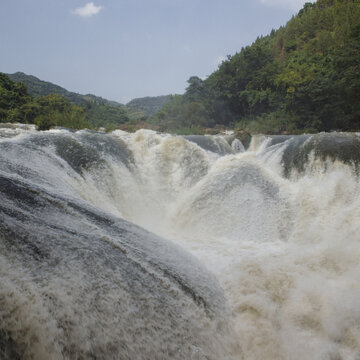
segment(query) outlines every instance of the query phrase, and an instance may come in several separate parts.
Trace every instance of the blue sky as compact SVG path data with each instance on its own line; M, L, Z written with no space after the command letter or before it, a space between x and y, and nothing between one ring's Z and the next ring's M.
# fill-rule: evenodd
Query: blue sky
M195 75L204 78L216 70L220 61L228 54L234 54L244 46L249 45L261 34L265 35L287 22L302 6L305 1L297 0L91 0L0 0L0 72L11 73L21 71L60 85L71 91L94 94L124 103L136 97L183 93L188 77Z

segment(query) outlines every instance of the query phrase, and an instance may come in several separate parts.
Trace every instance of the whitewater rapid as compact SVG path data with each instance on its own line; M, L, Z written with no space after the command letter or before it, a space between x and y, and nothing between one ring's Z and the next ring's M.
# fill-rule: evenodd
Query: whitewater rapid
M26 218L38 223L31 247L44 235L62 239L62 232L82 232L79 236L92 244L100 241L96 255L77 273L77 245L69 262L66 277L61 277L58 269L49 290L54 299L46 315L38 313L34 320L15 320L0 313L8 321L7 338L29 336L21 328L40 322L45 334L51 326L64 343L68 338L60 334L66 327L52 324L60 321L57 316L79 284L93 284L95 280L85 280L93 264L104 275L96 279L96 286L104 286L109 292L95 308L99 316L87 321L87 313L81 313L81 298L86 296L85 290L69 302L78 322L89 323L88 328L75 324L71 332L78 342L89 342L85 350L77 343L61 351L61 344L54 345L51 358L78 358L72 352L72 346L84 358L90 355L98 358L263 359L360 359L360 186L359 182L360 136L338 133L295 136L254 136L248 149L230 136L182 137L142 130L132 134L120 131L107 134L84 130L76 132L62 129L40 132L19 126L9 126L1 130L0 150L2 184L7 184L6 202L14 201L22 186L19 207L27 196L46 199L46 205L36 205L31 215L31 200ZM1 275L0 303L9 307L17 288L29 269L21 265L21 256L9 244L9 231L1 230L0 235L2 240ZM117 270L118 259L110 260L111 249L103 249L104 237L106 243L125 243L122 254L146 268L158 262L154 270L160 280L151 280L126 269ZM112 348L120 341L123 345L115 350L108 349L104 338L96 348L88 338L96 323L103 315L110 329L97 336L112 338ZM136 305L138 310L127 316L126 327L129 335L125 336L116 326L125 326L120 315L112 321L111 306L117 312L125 312L143 297L151 305ZM2 228L14 232L22 223L21 216L10 216L16 205L10 204L2 218ZM40 305L40 297L34 289L22 291L17 309L32 301L35 308ZM42 273L36 275L36 265L31 283L42 285L52 264ZM117 298L118 289L125 304L112 303L102 308L108 297ZM25 226L14 238L29 237L32 229ZM54 213L49 226L41 227L41 217L47 218L49 211ZM180 320L165 326L167 319L181 313ZM13 351L0 336L0 350ZM176 283L180 296L167 292ZM112 270L121 277L107 279ZM143 323L134 331L131 321ZM151 312L159 312L163 305L164 314L154 316ZM39 242L40 252L46 243L46 239ZM30 351L27 358L40 358ZM165 272L177 275L163 278ZM208 318L207 305L213 314ZM96 220L96 215L108 220ZM62 285L63 293L56 292ZM154 345L155 340L163 343Z

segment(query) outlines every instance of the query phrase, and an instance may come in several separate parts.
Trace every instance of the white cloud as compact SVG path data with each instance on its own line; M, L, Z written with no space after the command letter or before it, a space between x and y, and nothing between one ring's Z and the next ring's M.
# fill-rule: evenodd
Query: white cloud
M305 4L306 0L258 0L260 3L270 7L274 7L292 9L290 10L296 11L300 10L303 6Z
M83 7L78 8L72 11L72 14L78 15L82 17L90 17L100 12L100 10L104 7L100 6L95 6L93 2L89 2L91 3L88 3Z

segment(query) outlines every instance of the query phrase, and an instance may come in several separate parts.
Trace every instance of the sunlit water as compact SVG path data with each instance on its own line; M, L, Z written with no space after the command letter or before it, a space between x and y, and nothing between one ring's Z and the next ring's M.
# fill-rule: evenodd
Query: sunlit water
M10 210L4 218L2 234L4 254L1 259L2 284L0 302L16 314L7 318L1 311L5 331L14 343L26 339L23 353L29 358L39 358L42 350L56 358L82 358L122 358L267 359L360 359L360 206L358 168L360 157L360 137L356 134L325 134L291 137L254 136L248 150L230 137L171 136L143 130L130 134L120 131L107 134L85 131L54 130L42 133L14 126L1 130L1 177L31 185L31 196L61 196L61 205L55 209L34 204L34 217L46 217L53 211L52 223L35 236L31 246L41 237L59 237L53 219L58 219L63 231L81 232L77 237L112 243L124 242L123 254L146 269L146 280L132 270L112 268L120 274L115 280L107 281L111 268L102 269L111 250L101 248L78 273L76 254L80 245L74 245L71 261L62 265L45 285L52 263L42 272L41 260L29 259L11 248L8 233L19 227L20 220L12 227ZM104 299L95 306L85 305L97 314L81 313L82 302L92 301L97 293L87 301L85 288L76 296L77 287L93 287L94 280L86 280L92 265L96 268L96 286L103 286ZM87 217L85 222L71 202L112 219L124 219L166 239L162 240L127 223L115 226ZM45 314L40 311L31 318L21 314L22 309L34 309L43 306L47 291L54 297ZM74 338L72 346L65 345L67 325L57 325L73 313L75 325L69 330ZM155 269L162 268L153 284L146 284L152 271L146 267L158 262ZM13 264L39 261L32 275L27 274L28 268ZM181 277L178 298L167 290ZM102 317L109 329L98 334L95 325ZM129 312L124 323L110 312L112 306L116 312ZM37 287L26 290L22 280L27 277ZM46 335L53 332L51 339L61 339L58 344L47 344ZM52 250L44 248L47 239L40 241L39 252ZM32 340L26 328L37 327ZM117 231L126 231L121 242L117 237ZM165 313L156 316L151 312L158 312L162 305ZM10 309L11 297L16 303L16 310ZM30 230L25 226L19 232L26 235ZM199 262L180 250L178 246L194 256ZM176 274L170 278L161 276L169 272ZM0 344L10 355L12 348ZM141 297L150 303L138 305ZM62 249L64 256L69 257L69 249ZM58 275L65 267L67 276ZM109 298L116 299L109 305L105 303ZM127 333L122 332L116 326L123 326ZM29 246L23 238L21 247ZM215 276L221 288L208 272ZM16 198L15 193L5 201ZM209 316L207 305L214 315ZM92 331L96 339L90 340Z

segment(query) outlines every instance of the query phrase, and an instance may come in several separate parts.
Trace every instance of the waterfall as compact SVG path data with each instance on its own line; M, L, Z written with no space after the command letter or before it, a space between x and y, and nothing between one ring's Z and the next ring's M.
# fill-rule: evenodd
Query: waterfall
M83 358L130 359L357 359L360 355L360 285L357 279L360 269L360 197L359 176L360 134L338 133L290 136L254 136L247 151L237 138L216 136L175 136L142 129L132 134L117 130L108 134L86 130L76 131L61 129L39 132L29 126L3 125L0 129L0 320L0 357L7 359L79 359Z

